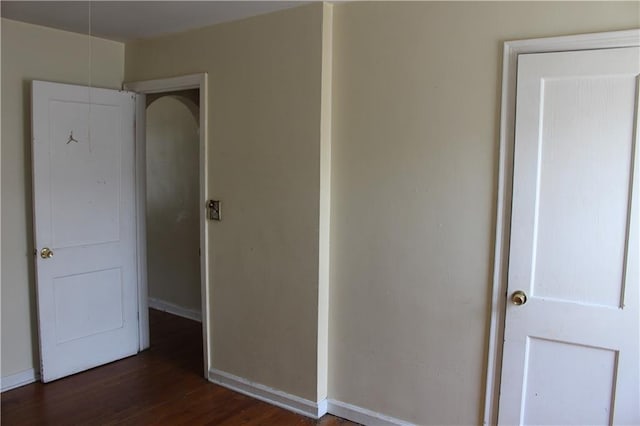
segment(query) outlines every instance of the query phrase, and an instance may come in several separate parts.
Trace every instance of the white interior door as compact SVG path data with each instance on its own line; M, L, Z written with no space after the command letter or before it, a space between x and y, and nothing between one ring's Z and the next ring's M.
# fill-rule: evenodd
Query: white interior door
M640 394L639 235L639 163L637 143L640 48L616 49L520 55L518 59L517 101L512 216L505 330L499 412L499 424L558 425L640 424ZM526 302L519 296L518 291L525 293Z
M138 351L134 155L134 116L135 94L125 92L34 81L32 94L34 219L35 229L38 313L42 380L46 382L134 354Z

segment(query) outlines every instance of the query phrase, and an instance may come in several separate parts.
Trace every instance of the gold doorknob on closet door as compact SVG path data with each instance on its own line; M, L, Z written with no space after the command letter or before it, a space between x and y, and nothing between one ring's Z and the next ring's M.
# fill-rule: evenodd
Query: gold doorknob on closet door
M46 247L42 249L40 253L41 258L46 259L52 258L54 254L52 250Z
M513 293L511 297L511 300L513 304L519 306L524 305L527 301L527 297L526 295L523 291L519 290Z

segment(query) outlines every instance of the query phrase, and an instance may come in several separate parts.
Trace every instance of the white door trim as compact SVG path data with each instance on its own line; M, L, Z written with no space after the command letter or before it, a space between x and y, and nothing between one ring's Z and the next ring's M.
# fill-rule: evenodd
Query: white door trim
M500 131L499 169L495 244L489 342L488 347L485 401L483 425L497 424L498 403L499 399L506 297L511 213L516 94L517 62L519 54L615 48L640 46L640 29L631 30L537 39L504 42Z
M203 376L207 379L210 370L209 359L210 348L209 305L210 284L209 279L207 225L204 202L208 199L207 176L208 105L207 82L207 72L176 77L125 83L123 87L127 90L143 94L147 94L192 89L199 89L199 121L200 126L199 179L201 208L200 213L200 244L201 292L204 366ZM136 171L137 205L139 213L137 219L138 234L139 290L140 336L140 351L149 347L148 302L146 267L146 219L144 213L146 209L146 199L145 122L146 106L144 100L140 99L136 107Z

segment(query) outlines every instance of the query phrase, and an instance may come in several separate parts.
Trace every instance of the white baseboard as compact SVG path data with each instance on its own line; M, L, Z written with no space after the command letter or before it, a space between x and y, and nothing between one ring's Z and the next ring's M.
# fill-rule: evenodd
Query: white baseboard
M252 382L243 378L215 369L211 369L209 373L209 380L219 385L285 409L312 418L317 419L323 416L327 411L327 405L326 400L315 402L260 384Z
M405 421L350 404L328 398L327 403L328 413L351 421L365 425L386 426L409 426L414 424Z
M261 384L256 383L223 371L212 369L209 373L209 380L217 384L271 404L305 416L317 419L328 413L364 425L387 426L413 426L411 423L347 403L331 399L326 399L318 402L314 402ZM33 368L19 373L1 378L1 392L3 392L29 384L39 380L41 376ZM166 312L175 313L170 310L152 306L152 299L149 297L149 306ZM165 306L164 301L155 306ZM187 318L194 319L193 316ZM184 316L178 313L174 314ZM154 299L154 303L158 300Z
M33 383L40 379L40 374L33 369L29 369L22 372L0 378L0 391L3 392L23 386L29 384Z
M191 309L182 307L156 298L148 297L148 306L151 308L166 312L182 317L196 321L202 322L202 316L200 310Z
M328 413L363 425L380 426L414 426L411 423L347 403L331 399L327 399L317 402L310 401L264 385L252 382L241 377L212 368L209 372L209 380L219 385L274 405L305 416L317 419Z

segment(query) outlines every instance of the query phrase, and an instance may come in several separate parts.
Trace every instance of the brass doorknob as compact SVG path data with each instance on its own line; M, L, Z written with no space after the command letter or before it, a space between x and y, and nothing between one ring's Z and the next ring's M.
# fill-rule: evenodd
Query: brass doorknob
M518 306L523 305L527 302L527 297L526 295L523 291L519 290L513 293L511 297L511 300L513 304Z
M41 258L46 259L52 258L54 254L52 250L46 247L42 249L40 253Z

